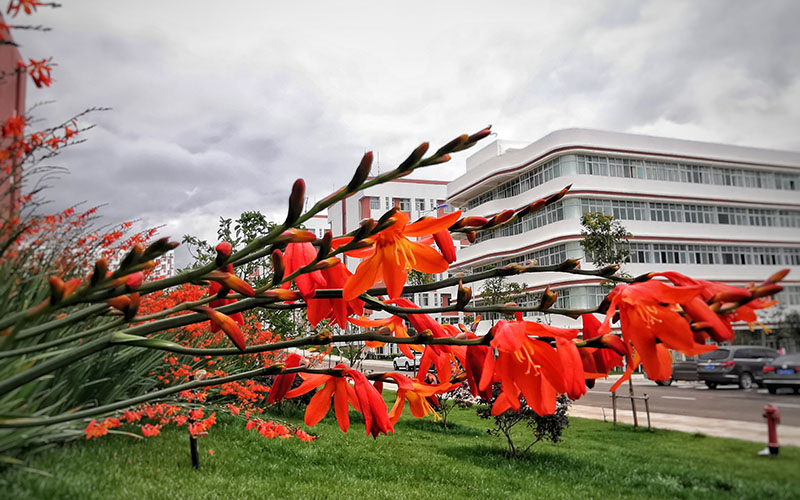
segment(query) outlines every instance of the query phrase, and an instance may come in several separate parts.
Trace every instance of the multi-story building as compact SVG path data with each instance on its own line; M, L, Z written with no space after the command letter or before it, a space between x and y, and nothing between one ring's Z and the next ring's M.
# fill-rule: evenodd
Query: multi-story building
M788 308L800 310L800 153L582 129L558 130L530 144L494 141L467 159L467 172L448 185L448 203L466 210L467 215L489 215L507 208L518 208L572 185L570 192L560 201L496 231L479 233L477 243L460 251L454 267L471 272L515 262L537 261L542 265L559 263L568 258L580 258L584 267L592 268L591 256L583 255L580 218L585 212L602 212L613 215L634 235L630 242L630 261L623 270L633 275L653 271L673 270L697 278L742 285L763 280L777 270L788 267L792 271L779 298ZM515 277L530 293L520 302L533 304L548 282L559 292L557 307L583 308L596 306L607 293L598 280L568 274L548 273ZM574 321L553 315L552 324L577 325Z
M152 270L149 279L161 279L170 277L176 274L174 259L174 251L169 251L155 259L156 266Z

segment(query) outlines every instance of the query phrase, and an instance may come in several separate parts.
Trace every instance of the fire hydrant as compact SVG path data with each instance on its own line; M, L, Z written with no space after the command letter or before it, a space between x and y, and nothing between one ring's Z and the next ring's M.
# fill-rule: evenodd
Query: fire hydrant
M763 417L767 419L768 433L768 439L767 448L759 452L759 455L764 456L774 456L779 454L779 445L777 435L777 426L780 422L780 411L774 406L768 405L764 407Z

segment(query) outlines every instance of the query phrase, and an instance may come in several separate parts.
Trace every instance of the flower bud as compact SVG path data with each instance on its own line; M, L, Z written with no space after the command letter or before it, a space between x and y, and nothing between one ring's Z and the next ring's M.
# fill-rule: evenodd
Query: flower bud
M157 240L148 246L144 252L144 258L149 259L157 257L163 254L175 249L180 244L176 242L170 242L169 238L165 237Z
M460 309L466 306L470 301L472 297L472 289L464 287L462 281L460 280L458 285L456 303L456 307Z
M791 271L787 268L779 271L770 276L765 282L766 283L776 283L782 281L785 276Z
M580 268L580 261L574 258L570 258L562 262L558 267L558 271L568 271Z
M232 254L232 244L226 241L224 241L219 243L216 247L216 254L215 263L217 266L221 266L226 263L228 259Z
M768 284L759 286L752 290L752 294L754 298L758 298L767 296L771 296L776 294L784 289L784 287L779 285L773 284Z
M610 334L604 334L600 339L602 344L613 350L618 354L624 356L628 354L628 348L625 342L621 338L616 335Z
M752 296L752 292L746 289L737 287L736 289L730 289L719 292L711 299L711 302L744 302L749 300Z
M124 295L114 297L106 301L107 304L121 312L126 313L130 305L131 301L130 297Z
M229 337L234 344L240 351L244 351L246 348L245 338L238 325L231 317L207 306L199 306L193 309L204 314Z
M491 134L491 124L480 131L469 136L467 141L468 147L473 145Z
M617 265L610 265L601 269L599 272L600 275L605 277L612 276L618 272L621 266Z
M488 219L484 217L474 216L469 216L461 219L454 224L451 228L452 229L467 227L482 227L488 223Z
M314 266L314 270L317 271L322 270L329 269L341 264L341 260L336 257L329 257L331 258L324 259L318 262Z
M504 223L511 219L515 215L515 210L507 209L493 216L488 222L487 227L491 227L499 225Z
M273 271L272 284L273 287L276 287L282 282L285 271L285 266L284 261L283 254L280 249L275 249L272 253L271 258Z
M131 291L138 289L141 285L143 281L144 277L143 272L136 272L128 275L125 281L125 288Z
M106 278L108 271L108 260L104 259L98 259L95 264L93 273L90 279L91 286L95 286L101 281Z
M119 269L125 269L134 265L137 264L142 257L144 252L141 245L136 244L123 259L119 265Z
M572 185L570 184L558 192L546 198L546 205L548 206L558 201L564 197L567 192L571 189Z
M439 157L457 151L466 144L470 137L466 134L462 134L449 142L437 150L434 156Z
M255 293L252 287L246 282L234 274L233 273L218 271L215 270L208 273L204 278L204 279L216 281L225 287L248 297L253 297Z
M449 154L445 154L445 155L433 158L426 164L429 165L434 165L444 163L450 161L451 157Z
M287 217L283 225L287 227L293 226L302 213L305 200L305 184L303 179L297 179L293 185L289 199Z
M404 172L413 169L419 162L427 151L429 147L429 142L424 142L413 151L406 160L405 160L396 168L400 172Z
M547 310L555 304L559 292L552 292L549 284L547 286L542 295L538 309L538 310L543 311Z
M373 152L366 152L364 155L351 180L348 184L346 190L349 194L355 192L367 178L369 174L373 160Z
M276 238L276 243L303 243L312 242L317 239L316 235L312 232L294 228L289 228Z
M277 301L295 301L301 299L302 295L297 291L285 289L281 289L272 289L262 292L260 296L265 298L270 299Z
M466 236L468 241L472 244L474 244L476 240L476 232L474 231L469 231L465 233Z
M50 304L55 305L61 302L65 295L65 285L63 281L59 278L55 276L51 276L49 279L50 293Z
M326 231L323 237L320 241L319 247L316 259L319 260L324 259L330 253L332 241L332 234L330 231Z

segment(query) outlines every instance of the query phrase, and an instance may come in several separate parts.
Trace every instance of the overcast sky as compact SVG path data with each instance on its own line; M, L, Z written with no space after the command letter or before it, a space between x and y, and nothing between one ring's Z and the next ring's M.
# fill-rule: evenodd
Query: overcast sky
M56 102L35 112L52 124L94 105L114 108L89 118L97 127L85 136L90 140L57 159L72 172L49 195L59 207L82 201L108 205L102 210L108 223L141 218L143 226L165 225L161 233L178 239L186 232L212 238L219 216L234 217L244 210L259 210L277 219L283 217L289 188L296 177L305 177L312 201L347 183L364 150L377 151L383 171L393 167L421 142L429 139L433 146L491 123L501 139L532 141L554 130L567 127L585 127L800 151L800 2L794 1L584 1L563 2L381 1L181 1L61 0L62 9L41 8L29 21L53 27L51 33L14 32L24 57L54 57L54 86L39 91L29 84L28 105L49 99ZM464 153L449 166L420 173L420 177L450 180L464 171Z

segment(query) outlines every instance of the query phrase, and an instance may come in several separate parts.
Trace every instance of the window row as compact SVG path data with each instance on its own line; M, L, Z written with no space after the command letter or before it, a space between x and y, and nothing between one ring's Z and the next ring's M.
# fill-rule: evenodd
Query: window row
M586 155L577 155L577 174L633 178L688 183L708 184L754 188L786 190L800 190L800 175L780 172L771 172L747 169L696 165L682 163Z
M480 231L476 235L476 243L499 237L521 234L554 222L564 220L564 208L562 200L558 202L518 219L512 223L495 230Z
M567 259L566 254L566 246L562 244L526 253L526 254L506 259L489 264L469 269L470 274L480 273L487 270L505 266L514 263L518 263L523 264L529 261L541 266L555 265L563 262Z
M800 248L784 247L738 246L710 245L647 243L629 243L630 252L629 263L665 264L744 265L777 265L800 266Z
M611 215L620 220L646 220L662 222L676 222L775 227L800 227L800 211L746 208L690 204L619 200L593 199L581 199L581 208L583 213L590 212L601 212Z
M749 169L721 167L671 162L588 155L565 155L554 159L467 201L466 208L471 209L492 200L512 197L531 189L557 177L568 175L593 175L675 182L729 186L764 189L793 190L800 190L800 175L791 173L762 171Z

